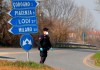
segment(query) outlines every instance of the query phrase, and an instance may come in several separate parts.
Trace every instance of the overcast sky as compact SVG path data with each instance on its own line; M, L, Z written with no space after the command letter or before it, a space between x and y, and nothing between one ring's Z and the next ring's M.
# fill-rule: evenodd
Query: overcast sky
M95 10L97 6L96 4L96 0L75 0L77 5L86 7L86 8L90 10L90 12L93 14L95 21L94 20L95 28L100 30L100 13Z
M96 4L96 0L74 0L78 6L83 6L88 9L89 9L92 14L93 14L95 21L94 23L96 24L94 25L96 29L99 29L100 31L100 13L95 10L97 5ZM6 0L4 1L8 1L10 0Z

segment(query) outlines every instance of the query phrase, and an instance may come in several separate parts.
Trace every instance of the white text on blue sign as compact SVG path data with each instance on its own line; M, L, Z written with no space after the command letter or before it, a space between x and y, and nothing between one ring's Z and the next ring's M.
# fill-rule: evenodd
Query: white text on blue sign
M38 4L35 0L31 0L30 2L30 0L26 1L27 0L21 1L22 0L18 1L12 1L12 8L15 9L24 9L29 8L27 9L31 8L35 8Z

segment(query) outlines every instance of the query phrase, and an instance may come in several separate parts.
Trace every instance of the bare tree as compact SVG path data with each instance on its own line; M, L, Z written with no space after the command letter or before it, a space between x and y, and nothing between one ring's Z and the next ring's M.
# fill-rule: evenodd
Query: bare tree
M96 4L97 4L96 10L100 12L100 0L96 0Z
M10 17L11 16L7 15L7 13L11 8L11 4L8 4L11 2L2 1L0 0L1 2L1 4L0 4L2 8L1 7L1 11L2 13L0 15L2 15L0 19L1 23L0 21L0 43L7 45L11 45L17 43L18 46L18 41L19 37L17 36L15 36L8 32L8 31L11 27L8 23L9 19L10 21Z
M49 23L53 26L51 27L50 28L50 29L52 41L56 41L54 42L59 41L57 42L62 41L67 41L68 31L68 30L73 24L72 25L72 20L74 16L74 14L77 8L75 5L73 0L62 0L64 1L60 0L46 0L42 5L42 11L44 15L44 17L48 18L49 20L48 24Z
M60 0L44 0L44 2L43 2L38 6L37 11L39 29L39 33L43 32L42 31L43 26L44 27L48 27L50 31L50 34L52 42L64 42L68 41L69 31L72 29L77 31L76 34L78 34L78 29L79 31L80 32L85 31L89 30L89 29L91 26L92 20L91 22L91 17L92 17L90 13L83 8L82 7L80 8L75 5L74 0L62 0L64 1ZM2 20L2 24L0 28L1 29L1 33L3 34L1 38L0 36L0 42L11 44L13 43L11 42L16 42L13 44L17 43L17 44L19 43L19 39L20 35L16 36L13 35L8 32L8 28L9 29L12 27L6 22L11 18L6 14L4 14L3 18L0 20ZM3 2L3 9L1 9L5 12L9 11L11 8L11 4L9 4L5 2ZM38 35L37 33L35 37L33 34L34 39L36 36L36 40L38 39ZM79 36L80 35L81 37L81 34L77 35ZM1 21L0 23L1 25Z
M94 20L93 16L90 11L83 7L78 7L76 13L74 15L74 19L73 20L75 24L74 27L75 28L87 29L85 31L92 28L93 26ZM75 19L75 17L76 17L76 18Z
M75 18L75 22L77 22L75 26L74 24L74 26L77 32L77 40L82 41L82 35L83 33L87 35L87 32L91 30L93 27L94 20L93 16L90 11L86 9L83 7L79 7L77 11L76 10L76 14L75 14L77 18Z

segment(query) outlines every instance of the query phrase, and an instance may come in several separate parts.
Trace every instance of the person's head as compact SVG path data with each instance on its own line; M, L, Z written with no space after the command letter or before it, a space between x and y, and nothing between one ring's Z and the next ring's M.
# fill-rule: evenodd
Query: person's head
M43 28L43 33L44 35L48 35L49 33L48 32L48 28Z

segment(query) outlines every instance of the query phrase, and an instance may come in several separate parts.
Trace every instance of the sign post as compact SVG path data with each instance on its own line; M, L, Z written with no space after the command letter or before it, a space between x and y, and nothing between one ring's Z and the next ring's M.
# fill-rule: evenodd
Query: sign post
M23 35L20 39L20 44L23 49L27 52L27 59L29 62L29 52L32 48L34 40L33 40L32 36L27 34L28 35Z
M37 2L35 1L37 0L12 0L12 10L7 13L13 18L7 22L13 26L11 27L13 28L9 29L9 32L15 35L22 34L24 35L20 38L20 45L27 53L27 61L29 61L29 51L32 49L34 40L33 39L31 35L30 34L34 33L32 34L38 33L38 25L36 13L36 7L37 7L39 3Z
M29 52L27 52L27 61L29 61Z

